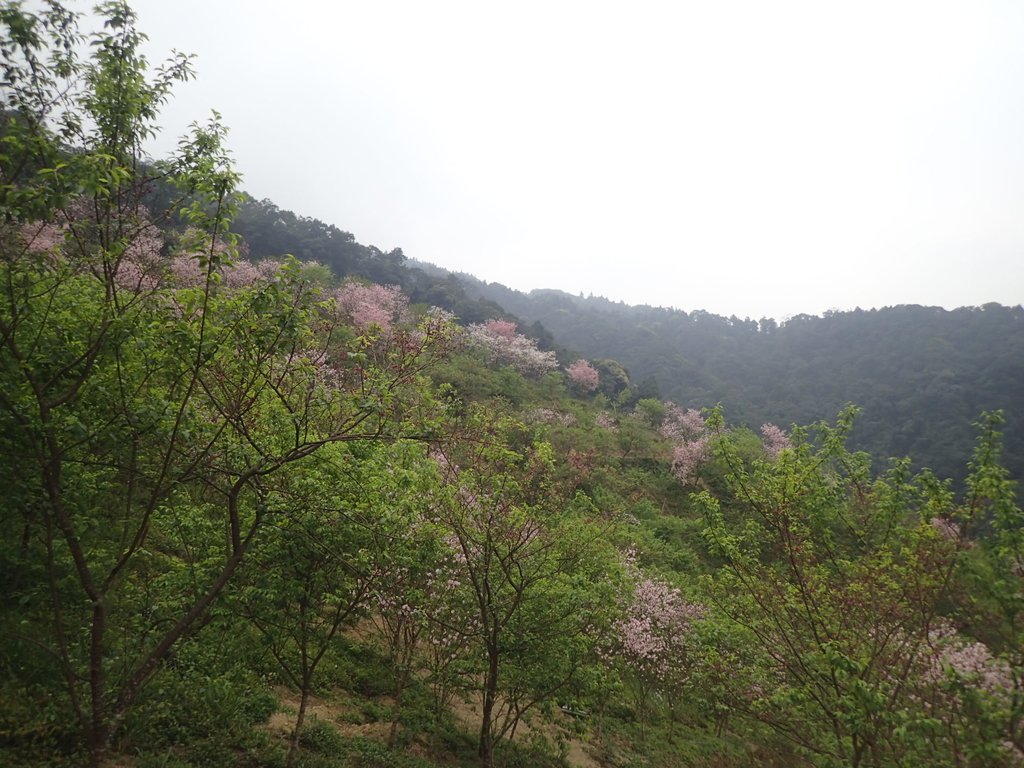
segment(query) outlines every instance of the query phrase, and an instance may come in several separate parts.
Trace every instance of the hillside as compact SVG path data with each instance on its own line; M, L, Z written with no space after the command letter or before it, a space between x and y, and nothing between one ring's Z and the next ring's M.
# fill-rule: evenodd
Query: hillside
M0 438L0 764L33 768L854 768L910 766L1010 768L1024 764L1024 516L1002 459L1003 415L977 414L959 485L902 461L851 450L879 424L839 401L861 393L871 406L947 408L985 404L965 389L989 392L1004 406L1006 379L1019 373L1019 310L991 307L923 322L920 308L794 319L782 327L539 293L525 298L411 263L399 249L384 253L338 228L243 194L218 117L197 125L159 162L140 154L175 83L192 77L187 56L149 71L131 8L107 3L81 36L74 15L55 2L37 15L14 3L0 6L5 76L0 131ZM915 412L914 431L890 431L923 446L952 415ZM813 424L777 423L804 388L807 408L836 407ZM679 368L687 388L671 399L663 377ZM629 376L622 365L635 350L651 368Z
M864 410L851 443L877 457L911 456L916 464L962 480L964 461L971 449L974 419L985 410L1003 409L1007 420L1006 463L1016 478L1024 472L1024 309L993 304L950 311L935 307L907 306L829 313L823 317L800 315L781 323L641 306L632 307L598 298L583 298L552 290L535 290L527 294L465 275L461 276L470 296L495 302L529 322L540 322L562 344L590 358L615 358L627 368L633 383L689 407L711 407L721 402L734 420L755 428L764 423L792 424L828 418L849 402Z

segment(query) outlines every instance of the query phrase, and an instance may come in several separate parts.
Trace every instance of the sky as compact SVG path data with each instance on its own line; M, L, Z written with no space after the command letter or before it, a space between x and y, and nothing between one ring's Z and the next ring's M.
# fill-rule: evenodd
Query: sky
M905 304L956 306L1024 302L1024 2L933 1L653 2L346 0L135 0L150 62L160 63L172 49L196 54L197 79L179 86L163 114L154 156L163 156L192 122L216 109L230 128L229 143L248 193L353 233L358 241L522 290L552 288L624 301L756 318Z

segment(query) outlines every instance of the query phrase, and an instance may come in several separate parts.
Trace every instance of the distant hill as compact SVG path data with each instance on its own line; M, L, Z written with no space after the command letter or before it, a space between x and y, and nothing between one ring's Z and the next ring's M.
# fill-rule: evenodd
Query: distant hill
M1016 479L1024 472L1024 308L990 304L947 311L941 308L908 305L872 310L827 313L823 317L799 315L781 323L618 303L597 297L584 298L553 290L534 290L527 294L461 274L468 296L493 302L529 322L541 322L560 343L590 358L614 358L627 368L634 386L691 407L709 407L722 402L730 421L757 428L766 421L784 425L830 418L848 401L863 409L852 443L876 456L911 456L915 464L961 480L974 440L973 422L983 410L1002 409L1005 413L1005 462Z

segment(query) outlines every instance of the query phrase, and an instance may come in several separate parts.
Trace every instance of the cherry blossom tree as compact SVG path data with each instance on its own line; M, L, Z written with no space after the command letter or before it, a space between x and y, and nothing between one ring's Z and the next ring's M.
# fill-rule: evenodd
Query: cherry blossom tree
M515 322L498 319L492 319L487 321L484 325L488 331L495 335L502 337L512 342L517 335L517 325Z
M409 318L408 299L397 285L386 286L348 281L335 294L339 308L348 316L356 327L365 332L375 328L386 335L395 324L407 322Z
M572 384L582 392L590 392L596 390L599 385L599 372L587 360L581 359L576 361L566 368L566 374Z
M697 469L711 457L710 434L701 411L694 409L683 409L676 404L670 402L665 404L665 410L659 430L663 437L673 442L671 469L674 476L684 485L690 484L693 480Z
M510 366L525 376L539 377L556 369L558 365L555 352L539 350L535 341L515 332L515 324L498 320L491 320L486 323L470 325L467 330L470 343L482 351L489 362L493 364Z
M705 616L704 606L686 600L678 589L659 579L636 573L634 589L624 615L614 626L617 644L610 655L624 666L628 677L636 684L638 705L641 713L646 713L650 692L660 690L672 697L687 680L693 663L692 654L693 645L692 632L694 623Z
M765 452L769 459L776 460L781 452L791 447L791 443L789 438L783 430L775 425L770 423L765 423L761 428L762 440Z

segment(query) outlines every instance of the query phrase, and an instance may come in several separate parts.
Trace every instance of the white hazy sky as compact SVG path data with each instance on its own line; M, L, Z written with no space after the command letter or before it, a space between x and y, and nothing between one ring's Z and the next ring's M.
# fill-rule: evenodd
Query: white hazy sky
M189 122L217 109L231 129L230 143L248 192L351 231L359 241L521 289L548 287L620 300L756 317L907 303L952 306L1024 302L1024 6L1022 2L865 1L537 2L342 0L135 0L153 64L173 48L197 54L198 80L180 86L163 116L168 148Z

